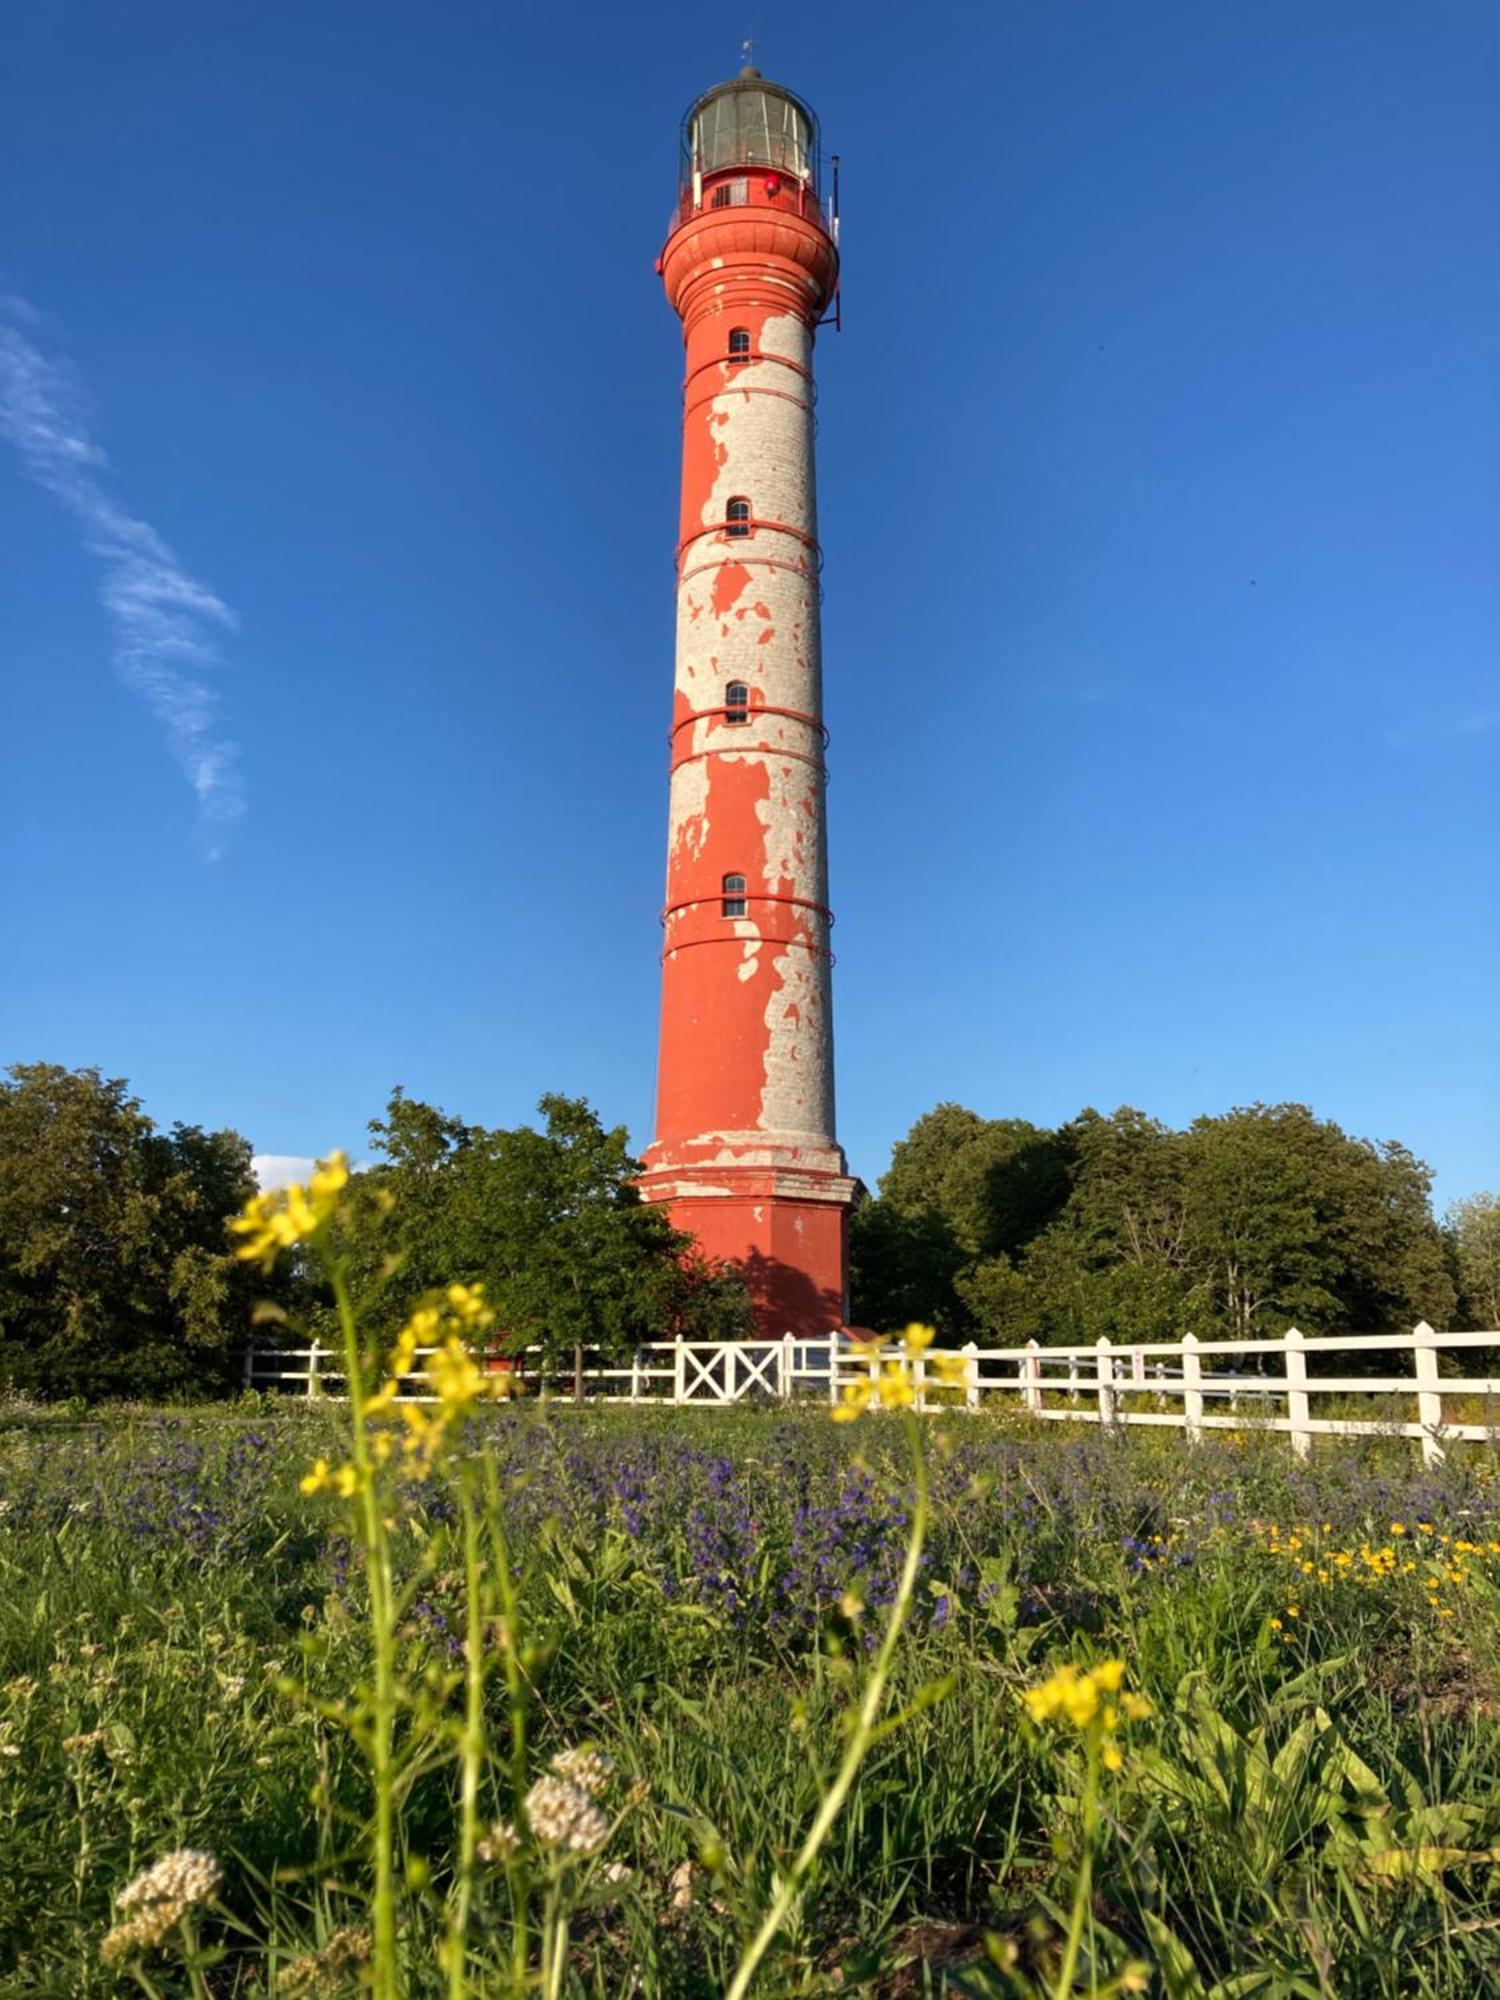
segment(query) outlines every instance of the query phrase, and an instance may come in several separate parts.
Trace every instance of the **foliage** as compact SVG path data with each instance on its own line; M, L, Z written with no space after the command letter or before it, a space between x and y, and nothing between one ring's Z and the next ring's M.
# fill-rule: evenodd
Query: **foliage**
M256 1286L229 1253L226 1227L255 1188L246 1139L181 1124L161 1133L122 1080L48 1064L16 1065L0 1083L0 1385L49 1398L206 1394L236 1382L257 1296L280 1322L292 1316L334 1345L338 1338L331 1301L315 1270L287 1259L271 1281ZM371 1130L382 1159L351 1186L351 1209L365 1221L397 1202L390 1242L352 1233L352 1283L373 1330L394 1338L402 1300L455 1276L488 1284L500 1315L496 1346L541 1345L557 1355L580 1343L612 1352L673 1335L733 1339L753 1330L748 1294L739 1274L701 1255L660 1209L641 1202L623 1128L606 1129L585 1102L555 1095L542 1099L543 1129L485 1130L397 1092ZM399 1264L400 1294L388 1283Z
M227 1383L236 1373L248 1315L249 1283L228 1252L225 1224L253 1190L249 1144L237 1134L181 1125L160 1133L122 1081L48 1064L21 1064L0 1081L0 1384L51 1396L201 1392Z
M855 1219L855 1317L879 1322L921 1305L952 1341L975 1335L1004 1343L1172 1340L1191 1330L1204 1337L1251 1338L1298 1325L1307 1332L1451 1324L1455 1302L1443 1242L1430 1213L1430 1171L1401 1145L1359 1141L1297 1104L1239 1108L1176 1132L1127 1107L1106 1117L1090 1109L1054 1134L1012 1121L986 1121L951 1103L927 1114L897 1146L877 1198Z
M1500 1196L1484 1191L1453 1204L1444 1221L1453 1249L1463 1325L1478 1330L1500 1330Z
M400 1299L454 1280L483 1284L496 1316L495 1346L510 1349L536 1344L557 1355L583 1343L613 1353L678 1333L706 1338L731 1338L750 1329L748 1297L736 1276L692 1253L691 1239L672 1227L663 1209L642 1202L634 1184L641 1167L630 1155L624 1127L606 1128L585 1101L552 1094L540 1100L543 1128L488 1129L466 1124L397 1090L371 1132L383 1160L356 1179L355 1223L349 1243L352 1294L363 1321L388 1340L400 1321ZM378 1234L366 1226L378 1208L391 1216ZM391 1262L400 1264L400 1292L387 1285Z
M588 1745L563 1750L535 1777L529 1745L541 1652L528 1632L516 1583L507 1492L495 1455L464 1450L464 1433L483 1405L510 1397L520 1378L482 1369L477 1356L495 1319L480 1286L451 1282L416 1305L386 1358L368 1349L354 1309L350 1281L356 1227L347 1158L335 1153L302 1184L256 1194L233 1224L240 1257L269 1273L282 1252L298 1252L321 1269L333 1297L341 1340L349 1458L337 1464L320 1455L299 1483L303 1496L334 1495L347 1506L350 1536L363 1557L370 1673L344 1700L316 1703L317 1712L345 1732L367 1765L373 1807L351 1846L370 1874L357 1967L377 2000L396 2000L408 1990L395 1864L400 1805L420 1779L451 1772L459 1818L448 1883L431 1898L448 2000L483 1992L561 1996L567 1973L571 1921L620 1820L647 1795L634 1789L613 1827L602 1808L616 1762ZM879 1406L905 1410L916 1492L897 1587L849 1729L843 1755L796 1856L783 1874L729 1984L726 2000L745 2000L760 1966L799 1906L818 1859L872 1745L922 1563L928 1509L926 1463L916 1405L915 1364L934 1339L932 1328L913 1326L879 1372ZM120 1920L100 1945L105 1964L123 1963L145 1991L156 1990L145 1961L169 1945L178 1951L195 1995L206 1996L195 1906L213 1901L223 1872L211 1853L178 1849L123 1889L115 1901ZM402 1625L424 1584L447 1562L459 1574L460 1670L415 1680L403 1671ZM509 1947L478 1970L482 1863L503 1872L505 1897L482 1929L493 1937L502 1910ZM429 1524L420 1505L427 1482L448 1468L457 1521ZM593 1138L585 1107L545 1102L550 1122ZM425 1546L411 1577L396 1574L403 1525ZM852 1421L871 1403L872 1385L854 1384L833 1416ZM481 1842L481 1794L500 1790L508 1809ZM396 1204L388 1187L365 1194L387 1224ZM491 1729L488 1696L496 1679L504 1685L503 1713ZM407 1886L427 1889L431 1874L407 1864ZM486 1634L500 1633L498 1676L486 1651ZM315 1975L330 1969L323 1951L307 1959ZM442 1695L456 1696L460 1715L444 1716Z
M1023 1691L1118 1658L1157 1713L1121 1732L1122 1769L1105 1772L1076 1991L1103 1991L1149 1966L1154 1995L1338 1994L1341 2000L1467 2000L1500 1984L1494 1848L1499 1842L1500 1496L1485 1447L1426 1473L1411 1445L1328 1446L1300 1464L1284 1443L1102 1436L979 1418L932 1435L930 1523L913 1615L891 1667L896 1730L876 1741L754 1992L894 1996L1057 1992L1083 1841L1084 1738L1029 1730ZM369 1770L341 1719L371 1685L368 1570L339 1505L297 1492L307 1465L348 1459L345 1415L299 1401L266 1409L9 1415L0 1434L0 1860L7 1886L0 1991L21 2000L134 1991L98 1958L115 1891L175 1849L211 1850L225 1877L197 1932L213 1993L358 1993L365 1919L354 1839L372 1810ZM869 1654L864 1632L893 1600L911 1527L912 1479L899 1415L837 1427L820 1411L577 1409L479 1409L466 1437L481 1470L480 1531L491 1533L484 1464L497 1468L533 1691L527 1780L587 1744L615 1761L608 1842L578 1873L562 1990L573 2000L705 2000L721 1994L838 1767ZM458 1461L446 1457L410 1489L393 1549L399 1667L433 1756L411 1764L394 1831L405 1992L437 1996L462 1807L455 1760L467 1664ZM510 1965L505 1858L491 1845L476 1874L474 1977ZM481 1634L489 1727L503 1724L506 1627ZM483 1828L512 1814L503 1777L479 1793ZM148 1968L163 1996L186 1984L160 1956ZM954 1693L912 1715L920 1691L949 1678Z

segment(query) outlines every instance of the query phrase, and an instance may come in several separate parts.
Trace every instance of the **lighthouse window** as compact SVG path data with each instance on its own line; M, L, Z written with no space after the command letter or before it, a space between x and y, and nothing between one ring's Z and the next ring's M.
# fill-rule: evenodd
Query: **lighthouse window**
M746 914L746 879L742 874L732 873L723 875L721 913L724 918L743 918Z
M725 694L725 722L732 725L748 723L749 690L747 684L735 681L728 684Z
M743 363L751 358L751 338L748 328L734 328L729 332L728 347L728 358L733 363Z
M728 501L726 511L726 531L728 536L732 538L748 537L750 533L751 509L749 499L737 496Z

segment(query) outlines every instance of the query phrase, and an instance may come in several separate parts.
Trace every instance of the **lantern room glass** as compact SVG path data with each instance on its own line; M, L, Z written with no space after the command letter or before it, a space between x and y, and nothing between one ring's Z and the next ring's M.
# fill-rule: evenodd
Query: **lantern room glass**
M818 124L812 111L788 91L753 74L716 87L695 103L683 123L681 177L684 191L707 176L741 167L755 167L785 173L816 193L818 185Z

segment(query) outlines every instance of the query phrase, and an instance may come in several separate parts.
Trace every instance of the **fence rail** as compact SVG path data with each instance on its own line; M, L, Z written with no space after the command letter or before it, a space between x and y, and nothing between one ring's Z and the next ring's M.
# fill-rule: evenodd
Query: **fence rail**
M1419 1440L1426 1463L1439 1463L1449 1441L1500 1442L1500 1378L1443 1374L1441 1358L1500 1348L1500 1331L1438 1332L1423 1322L1407 1334L1307 1337L1294 1327L1281 1337L1239 1341L1184 1340L1117 1347L1104 1337L1092 1346L984 1348L972 1343L954 1352L962 1363L959 1387L938 1387L934 1352L914 1364L918 1408L981 1411L1015 1400L1031 1417L1044 1421L1172 1428L1194 1441L1210 1430L1263 1430L1286 1435L1294 1452L1305 1458L1316 1436L1397 1436ZM840 1333L816 1339L646 1343L623 1360L581 1346L561 1362L533 1347L492 1366L514 1373L519 1386L576 1401L713 1405L814 1396L837 1402L847 1386L875 1378L879 1352ZM345 1379L334 1352L316 1344L296 1349L247 1348L243 1383L252 1390L339 1398ZM1409 1356L1408 1372L1375 1375L1320 1370L1339 1355ZM1314 1398L1360 1398L1372 1414L1313 1415ZM1445 1398L1484 1404L1485 1423L1445 1416ZM419 1372L400 1385L402 1400L427 1401Z

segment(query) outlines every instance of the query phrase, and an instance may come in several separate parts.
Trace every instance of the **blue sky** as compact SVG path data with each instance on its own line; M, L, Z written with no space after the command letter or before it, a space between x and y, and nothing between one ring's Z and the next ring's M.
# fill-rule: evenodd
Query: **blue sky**
M0 827L0 1059L92 1063L129 1078L157 1117L237 1126L266 1154L353 1147L395 1083L482 1123L519 1122L546 1088L578 1093L649 1139L670 686L679 337L652 271L674 189L677 118L755 30L761 66L811 99L844 166L845 331L818 344L841 1137L871 1182L911 1120L942 1097L1045 1123L1129 1101L1173 1123L1250 1100L1304 1099L1360 1135L1402 1138L1437 1169L1439 1203L1500 1180L1498 1037L1500 261L1495 245L1500 14L1487 0L1013 5L504 10L472 1L46 3L8 11L0 143Z

